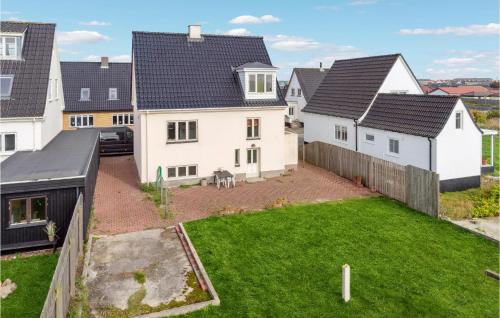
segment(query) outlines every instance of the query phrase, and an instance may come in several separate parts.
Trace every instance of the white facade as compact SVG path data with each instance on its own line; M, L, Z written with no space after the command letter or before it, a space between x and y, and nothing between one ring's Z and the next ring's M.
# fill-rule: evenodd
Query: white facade
M351 119L310 113L304 113L305 124L304 125L304 142L311 142L318 141L331 144L352 150L355 150L355 136L356 132L354 120ZM347 131L347 141L340 140L335 138L335 126L346 127Z
M264 177L278 175L289 167L297 164L297 154L294 161L290 154L294 150L286 150L287 144L294 144L286 139L282 122L286 107L190 109L149 111L139 111L135 108L136 125L134 131L134 155L141 182L155 181L157 169L161 167L164 179L172 185L182 183L197 182L204 177L213 181L213 173L220 168L229 171L240 179L256 175ZM197 140L187 142L171 143L167 142L167 122L174 121L197 121ZM180 178L167 178L167 167L189 166L197 166L197 175ZM247 139L247 122L248 118L258 118L260 122L260 137L255 139ZM248 163L247 151L257 149L256 164ZM239 149L239 164L235 158L237 149Z
M288 104L289 108L292 108L292 111L288 110L286 114L288 115L290 122L296 120L301 121L299 122L304 122L304 114L301 110L306 106L307 102L304 96L303 91L301 87L297 77L295 71L294 71L290 80L285 99ZM301 91L299 97L299 88ZM292 95L292 89L294 94Z
M64 100L61 73L56 38L54 38L49 76L50 80L47 84L47 98L43 117L0 118L0 134L15 134L15 151L0 151L0 161L5 159L11 155L16 151L21 151L26 150L31 151L40 150L58 134L62 129L62 121L64 106Z

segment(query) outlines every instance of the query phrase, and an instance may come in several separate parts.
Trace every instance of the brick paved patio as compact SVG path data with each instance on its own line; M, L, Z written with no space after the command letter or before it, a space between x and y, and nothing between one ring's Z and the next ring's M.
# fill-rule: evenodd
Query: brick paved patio
M170 190L170 210L174 215L166 220L161 218L158 210L152 201L140 190L138 177L133 156L120 156L118 157L105 157L101 159L94 200L94 220L91 231L96 234L112 234L130 232L172 225L179 222L183 222L203 218L218 213L226 208L249 210L263 209L279 198L284 198L290 202L318 202L373 195L368 189L355 187L351 182L325 170L309 165L301 166L289 176L283 176L256 183L237 182L236 188L218 190L213 184L205 187L195 186L186 189L174 188Z

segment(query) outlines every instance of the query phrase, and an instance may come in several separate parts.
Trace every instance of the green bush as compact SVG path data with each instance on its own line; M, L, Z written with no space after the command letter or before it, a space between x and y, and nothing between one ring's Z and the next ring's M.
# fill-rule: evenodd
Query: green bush
M491 182L490 184L486 185L479 195L475 198L474 203L472 214L473 217L484 217L495 216L500 214L499 201L500 189L500 185L495 182Z
M494 110L492 110L488 111L487 115L487 119L498 117L500 117L500 111L496 109Z
M486 112L473 109L472 111L471 109L471 114L473 118L476 123L481 123L481 124L486 122L487 117L487 113Z

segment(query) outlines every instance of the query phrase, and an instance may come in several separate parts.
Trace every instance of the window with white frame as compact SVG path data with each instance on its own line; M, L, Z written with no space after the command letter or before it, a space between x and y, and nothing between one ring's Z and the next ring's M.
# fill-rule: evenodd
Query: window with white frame
M196 141L197 139L197 120L191 121L167 121L167 143L173 142L177 142Z
M295 88L292 88L291 91L291 96L295 96Z
M258 118L248 118L247 121L247 139L256 139L260 138L260 119Z
M14 75L0 75L0 98L3 99L9 99L11 95L12 87L13 85Z
M181 166L177 166L167 167L167 178L177 178L196 177L197 175L197 165L185 165Z
M374 142L375 140L375 136L372 134L367 134L369 133L365 134L365 140L368 142Z
M112 125L115 126L132 125L134 124L134 120L133 113L124 113L122 114L113 114L112 117Z
M13 152L16 150L16 134L14 133L4 133L0 134L0 152L4 153Z
M21 36L1 36L0 41L0 58L3 59L19 59L21 58L21 54L22 38Z
M339 125L335 125L335 138L337 141L346 142L347 142L347 127L345 126Z
M57 100L59 97L58 83L58 79L54 79L54 98Z
M79 128L84 127L90 127L94 126L93 115L89 114L79 114L77 115L72 115L69 117L70 121L70 127L76 128L79 127Z
M399 140L394 138L389 138L389 153L394 154L399 154Z
M271 74L249 74L249 93L272 93L273 91L273 75Z
M235 149L234 153L235 157L235 167L239 167L240 165L240 149Z
M90 88L81 88L80 100L83 101L89 101L90 99Z
M109 88L108 95L108 99L111 100L116 100L118 99L117 92L117 88Z
M300 97L302 96L302 91L299 87L297 90L297 96Z
M289 116L293 116L294 114L294 106L290 106L289 109Z
M9 200L9 225L17 225L28 224L38 222L45 222L47 218L47 196L35 196L31 197L13 198Z
M48 97L49 102L51 99L52 101L53 91L53 80L51 79L49 79Z
M463 125L463 113L460 111L459 111L455 113L455 123L456 129L462 129Z

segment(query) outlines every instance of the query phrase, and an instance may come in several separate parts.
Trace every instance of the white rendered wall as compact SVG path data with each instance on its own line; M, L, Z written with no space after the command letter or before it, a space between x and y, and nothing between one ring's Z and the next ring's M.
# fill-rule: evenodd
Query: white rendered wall
M437 138L437 171L440 175L440 180L445 180L450 179L467 177L480 175L480 171L482 155L482 134L476 127L472 119L469 115L463 103L460 99L445 126ZM463 129L455 129L455 115L456 111L461 111L463 115Z
M0 153L0 160L4 160L11 155L16 151L21 151L25 150L32 151L41 149L41 143L42 145L41 136L41 123L39 119L37 120L31 118L27 118L24 120L9 120L5 119L0 121L0 133L16 133L16 147L15 151L9 152Z
M308 113L304 113L304 141L309 142L320 141L326 143L333 144L348 149L355 150L355 133L354 120L344 118ZM334 137L335 133L335 124L346 126L348 134L347 142L336 141Z
M298 135L292 132L285 132L285 165L288 166L293 166L298 164Z
M260 149L260 172L281 171L285 170L285 134L283 124L283 117L286 110L283 106L279 108L251 110L241 109L219 109L188 111L166 111L146 114L140 111L138 130L142 132L133 138L140 138L140 145L134 144L134 152L139 151L143 152L135 158L141 166L139 170L141 182L154 181L156 174L156 170L160 165L165 172L166 166L193 165L198 165L198 179L213 176L213 172L219 168L227 170L234 174L243 174L247 173L246 150L254 145ZM178 121L181 120L198 120L198 141L194 142L171 144L166 144L167 121ZM247 140L246 135L246 118L261 118L260 131L261 138L257 140ZM234 155L235 149L240 149L240 166L235 168Z
M303 90L300 85L295 72L294 71L292 77L289 83L289 87L286 94L285 99L287 102L291 102L291 104L296 103L295 107L294 116L290 116L292 120L297 120L304 123L304 114L302 110L306 105L307 103L303 93ZM296 96L299 88L302 89L302 93L300 97ZM292 87L295 91L295 96L291 96Z
M387 76L380 88L379 93L390 93L394 91L407 91L408 94L424 94L420 86L403 60L401 55L396 61Z

